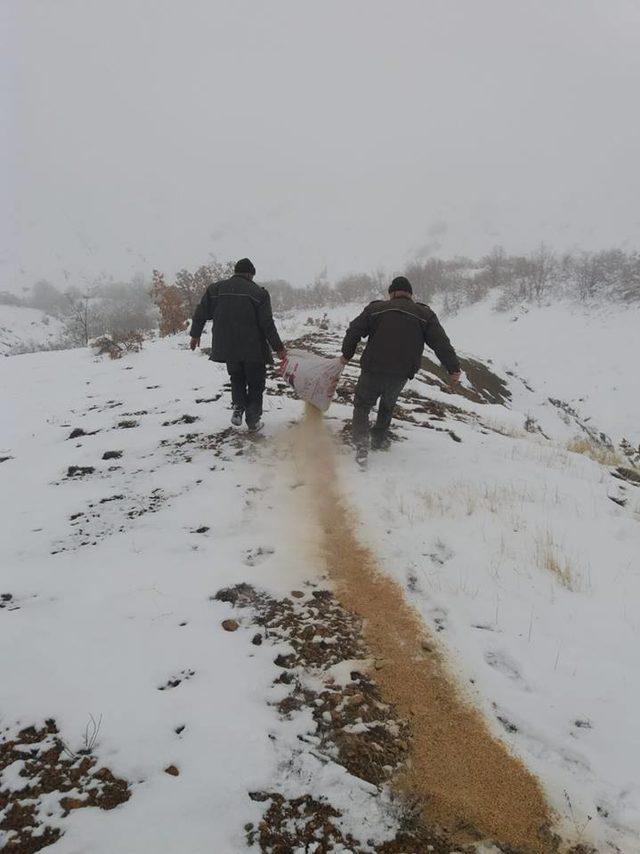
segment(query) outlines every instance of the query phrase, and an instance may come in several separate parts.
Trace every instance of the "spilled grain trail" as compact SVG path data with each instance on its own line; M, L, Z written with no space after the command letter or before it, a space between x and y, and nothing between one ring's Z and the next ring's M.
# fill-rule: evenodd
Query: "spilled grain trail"
M353 516L341 495L337 481L333 441L321 417L309 408L304 421L291 431L291 451L294 463L305 480L319 527L321 556L342 605L364 619L364 640L378 662L375 678L384 696L410 724L412 734L411 759L396 781L399 789L420 800L429 826L438 825L459 842L484 839L530 854L547 854L558 850L558 842L550 830L555 820L537 779L490 731L480 713L465 698L437 652L425 651L426 630L418 615L406 602L399 586L382 572L372 552L356 536Z

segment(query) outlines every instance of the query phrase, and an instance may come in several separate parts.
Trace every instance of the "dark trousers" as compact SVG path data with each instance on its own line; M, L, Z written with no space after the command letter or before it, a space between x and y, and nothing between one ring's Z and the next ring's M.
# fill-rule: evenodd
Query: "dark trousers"
M391 422L396 401L406 382L406 377L392 374L387 374L362 371L355 388L352 433L354 442L358 445L368 447L369 441L369 414L378 399L380 399L375 426L371 429L376 442L381 442L386 438Z
M263 393L266 381L266 366L264 362L246 361L242 362L227 362L227 368L231 382L233 408L244 411L247 425L255 425L260 419L262 412Z

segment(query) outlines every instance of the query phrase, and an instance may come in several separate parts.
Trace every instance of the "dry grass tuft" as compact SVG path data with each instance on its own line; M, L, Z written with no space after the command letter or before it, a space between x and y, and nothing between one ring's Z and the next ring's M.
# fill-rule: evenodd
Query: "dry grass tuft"
M522 507L537 500L543 501L546 496L538 496L530 486L521 483L503 484L497 483L477 484L470 482L456 481L437 491L423 491L418 493L414 502L402 496L399 500L399 511L412 522L421 521L427 518L437 516L448 518L473 515L477 513L486 512L500 514L515 507Z
M578 576L571 562L562 552L561 548L555 541L551 532L547 531L536 536L535 549L536 562L539 568L553 575L565 589L576 593L578 589Z
M607 466L617 466L621 465L625 462L620 455L614 450L605 446L600 445L585 437L577 437L568 443L567 449L572 452L581 454L602 465Z

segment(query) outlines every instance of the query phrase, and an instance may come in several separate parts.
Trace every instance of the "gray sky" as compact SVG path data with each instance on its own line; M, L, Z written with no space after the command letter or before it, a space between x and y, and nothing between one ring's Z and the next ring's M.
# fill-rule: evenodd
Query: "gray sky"
M223 259L250 255L258 268L258 278L285 277L297 285L312 280L325 265L331 279L351 270L396 269L416 256L485 253L498 243L513 251L527 251L543 240L555 249L640 246L640 0L235 0L0 0L0 17L6 42L2 46L3 148L3 197L0 289L18 290L42 275L61 285L105 273L120 278L157 267L168 272L206 262L212 253Z

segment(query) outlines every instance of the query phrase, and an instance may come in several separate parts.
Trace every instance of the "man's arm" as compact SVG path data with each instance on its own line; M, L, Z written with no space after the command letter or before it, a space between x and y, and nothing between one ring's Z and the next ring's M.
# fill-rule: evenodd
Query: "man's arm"
M456 353L449 339L435 314L430 311L424 326L424 339L427 345L433 350L443 366L454 379L460 375L460 364Z
M284 358L286 354L286 350L282 341L277 331L273 317L270 296L267 290L263 288L263 298L258 307L257 313L258 321L260 327L270 345L280 358Z
M207 320L212 320L214 316L216 299L217 299L217 292L214 292L216 285L209 285L206 289L193 315L190 333L191 340L199 340Z
M367 306L360 315L355 318L350 324L345 335L342 346L342 354L345 362L349 361L354 355L359 341L370 334L370 319L369 306Z

